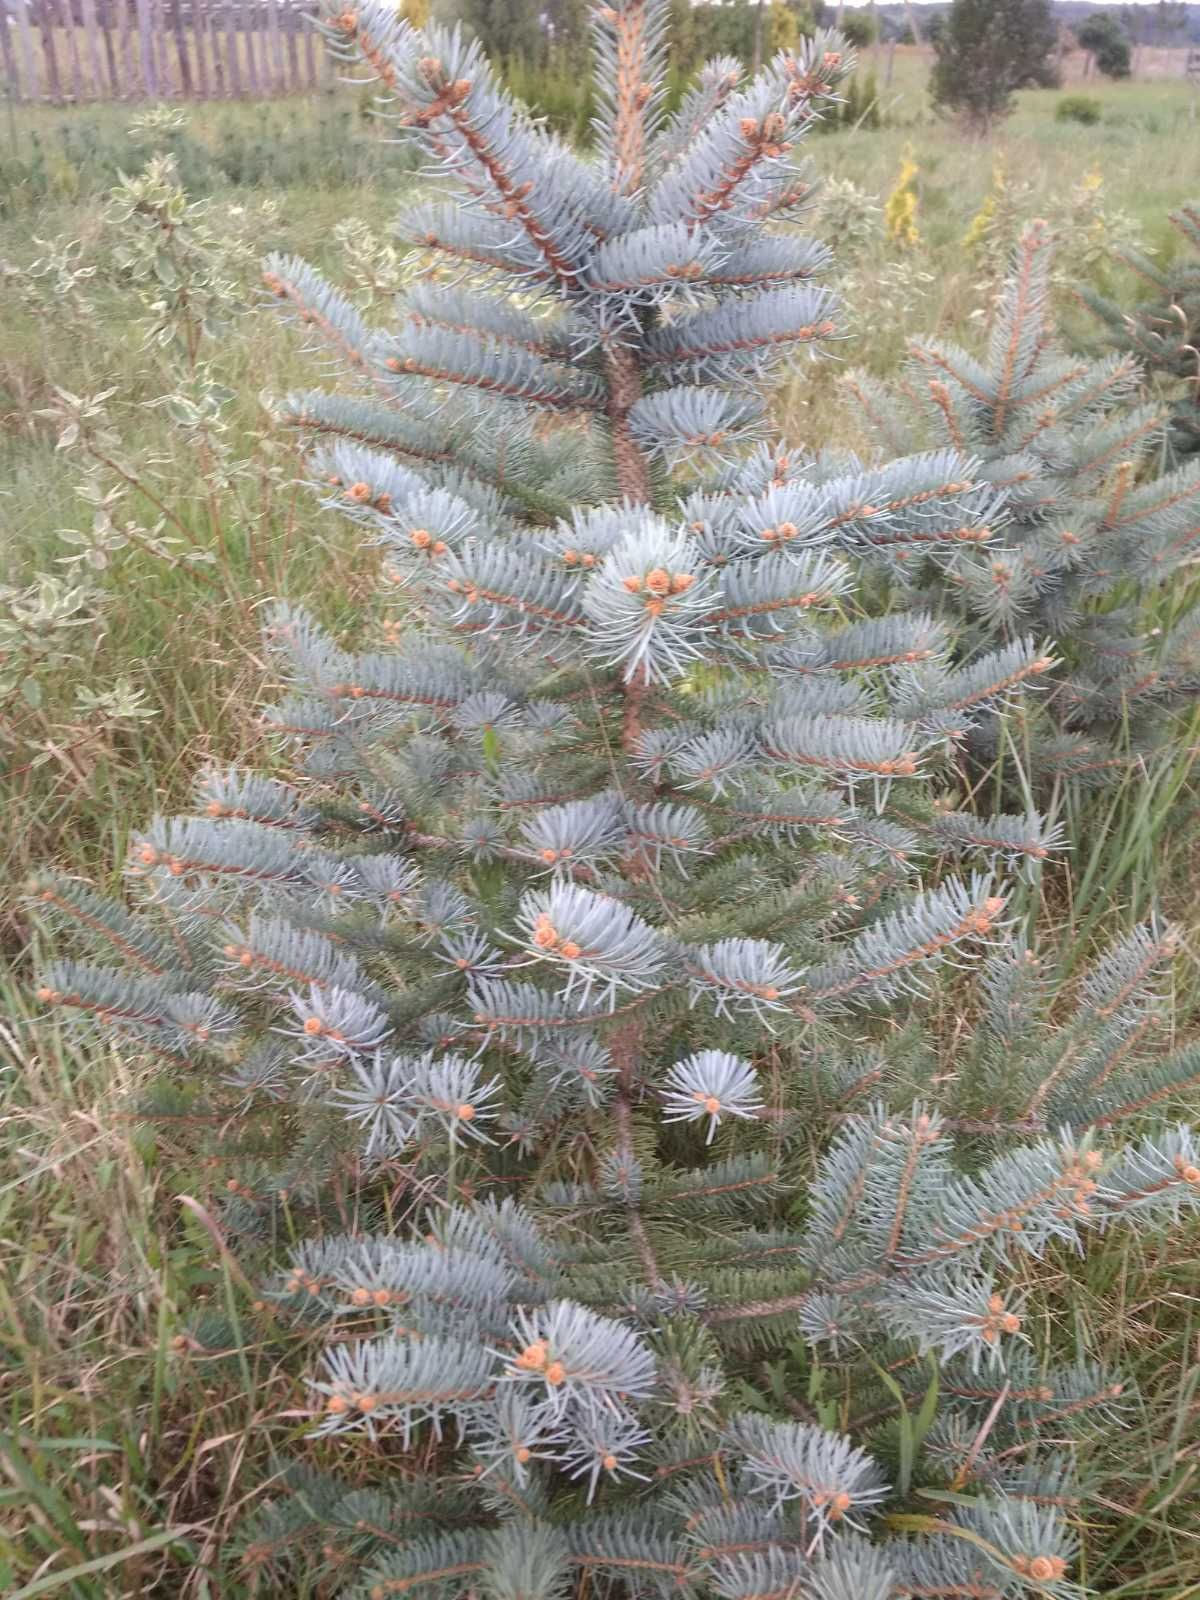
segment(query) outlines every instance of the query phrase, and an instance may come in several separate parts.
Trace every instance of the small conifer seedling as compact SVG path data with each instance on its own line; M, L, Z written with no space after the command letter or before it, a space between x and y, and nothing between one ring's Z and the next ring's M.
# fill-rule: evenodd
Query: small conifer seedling
M1118 1408L1117 1380L1033 1351L1020 1285L1045 1253L1098 1227L1153 1226L1200 1196L1194 1137L1175 1127L1124 1144L1109 1131L1124 1098L1087 1039L1041 1090L1014 1076L1002 1112L968 1103L952 1121L882 1049L938 968L990 951L994 1010L1007 1022L1027 965L1005 957L1010 871L1034 871L1057 842L1040 816L966 817L937 803L941 764L975 720L1051 670L1049 649L1025 638L971 656L938 620L915 611L875 621L856 608L855 556L903 548L958 554L1001 511L1003 492L957 447L842 472L761 442L763 384L779 360L823 348L842 328L822 248L789 225L809 190L792 153L848 65L839 41L821 35L744 85L728 61L707 70L673 117L663 115L663 0L623 0L595 11L599 159L586 162L529 120L458 32L414 29L382 1L328 19L335 47L373 70L388 114L423 148L446 187L401 224L430 262L382 333L302 262L271 259L266 286L347 370L347 392L294 397L321 492L380 546L399 604L386 649L354 651L282 607L267 632L287 693L265 719L280 754L273 772L208 771L191 815L156 819L131 845L132 910L48 877L37 903L107 955L48 967L40 998L165 1061L172 1094L221 1129L222 1226L249 1251L287 1238L268 1336L290 1326L327 1350L310 1375L322 1457L357 1438L355 1486L300 1469L248 1536L244 1559L276 1592L328 1588L359 1597L826 1599L1070 1593L1074 1536L1062 1512L1075 1431ZM1150 936L1106 965L1089 1019L1128 1029L1165 954ZM882 1507L906 1505L917 1471L960 1495L928 1535L879 1539ZM1158 1105L1188 1074L1174 1061L1124 1099ZM762 1359L807 1363L807 1385L761 1390ZM910 1423L903 1449L873 1432L859 1394L880 1418ZM933 1433L934 1361L949 1397Z
M961 648L994 646L1031 631L1055 638L1063 662L1027 744L1032 779L1040 788L1063 778L1094 785L1176 745L1177 711L1194 706L1200 679L1200 616L1185 596L1170 598L1170 588L1200 552L1200 463L1160 472L1168 416L1162 404L1138 396L1139 365L1129 353L1097 361L1067 353L1056 339L1050 293L1053 238L1047 223L1035 221L1022 234L983 358L941 341L916 342L905 377L891 386L858 372L847 383L864 421L886 453L937 445L971 456L979 476L1005 493L1005 511L982 540L966 537L953 561L923 559L911 548L868 552L901 597L921 613L955 617ZM999 724L993 716L972 732L971 743L987 758L999 750Z
M1112 254L1138 277L1143 298L1131 308L1082 285L1081 296L1102 320L1114 347L1133 356L1159 385L1170 406L1169 446L1177 462L1200 452L1200 199L1195 199L1168 215L1183 247L1170 262L1161 266L1127 244L1114 248Z

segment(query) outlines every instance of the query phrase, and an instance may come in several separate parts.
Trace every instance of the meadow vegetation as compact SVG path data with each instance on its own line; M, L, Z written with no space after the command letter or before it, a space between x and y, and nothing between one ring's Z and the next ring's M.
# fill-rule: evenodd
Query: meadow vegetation
M185 1125L133 1117L137 1070L118 1048L83 1047L47 1023L27 980L38 951L20 893L32 870L48 863L114 887L132 827L179 802L206 758L234 760L259 742L258 712L271 687L259 642L263 603L279 595L306 605L337 635L361 638L377 625L374 578L350 529L303 493L296 442L274 419L269 399L311 379L284 328L258 311L262 251L303 254L370 310L404 280L407 264L389 236L391 217L414 183L406 156L382 138L365 95L341 89L313 99L135 117L127 106L68 111L7 107L0 123L0 505L7 557L0 595L0 779L5 795L3 936L10 965L1 992L0 1340L7 1414L0 1437L0 1591L12 1595L231 1597L256 1592L225 1560L230 1535L305 1433L303 1359L280 1355L250 1271L229 1249L202 1200L211 1181ZM1029 90L991 142L971 142L927 112L923 61L900 50L890 85L876 78L880 123L810 141L809 153L828 182L814 231L833 244L853 335L836 362L802 363L780 383L772 418L790 445L868 447L838 385L840 364L891 376L916 335L980 344L1020 225L1044 216L1060 234L1058 306L1067 337L1095 353L1103 337L1074 294L1082 282L1119 301L1137 294L1108 252L1126 242L1162 261L1179 246L1166 212L1200 193L1200 93L1185 83L1088 83L1098 121L1058 118L1061 91ZM1096 1518L1083 1527L1080 1581L1110 1600L1182 1600L1200 1590L1200 1235L1193 1228L1170 1247L1117 1234L1082 1265L1054 1254L1038 1271L1070 1280L1069 1310L1054 1338L1129 1370L1141 1396L1126 1428L1104 1444ZM1129 777L1068 814L1074 872L1050 876L1041 928L1060 943L1064 976L1100 941L1154 909L1185 927L1172 1026L1185 1038L1196 1017L1195 896L1200 868L1194 726L1172 764ZM186 1333L206 1306L238 1330L237 1354L212 1353ZM952 984L938 1002L946 1039L960 1023ZM907 159L911 201L887 207ZM333 1463L332 1444L304 1445L315 1465ZM763 1372L764 1395L789 1382L787 1373Z

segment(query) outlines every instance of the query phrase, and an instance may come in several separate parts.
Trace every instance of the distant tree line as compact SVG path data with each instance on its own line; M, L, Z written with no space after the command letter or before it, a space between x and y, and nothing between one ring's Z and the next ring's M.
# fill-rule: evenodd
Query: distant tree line
M440 18L465 22L489 53L507 61L519 60L533 68L559 66L585 72L588 65L588 0L438 0L433 9ZM687 75L713 55L728 54L750 61L758 48L762 54L812 32L827 8L800 0L736 0L724 4L706 3L693 5L687 0L672 0L672 65Z
M701 0L671 0L672 42L668 99L676 101L700 65L715 55L732 56L750 67L838 19L851 44L864 49L878 38L910 40L914 26L935 54L930 93L935 108L956 118L971 133L984 135L1011 110L1015 91L1028 86L1055 86L1064 35L1050 0L954 0L935 14L920 6L883 5L850 10L819 0ZM540 111L555 128L584 143L589 139L594 108L590 102L588 0L432 0L432 12L441 20L463 22L501 67L509 86ZM1181 38L1190 26L1188 5L1162 0L1153 7L1125 5L1077 17L1073 41L1091 53L1098 72L1111 77L1129 76L1133 42ZM424 8L429 0L405 0L406 9Z
M499 62L508 85L545 115L554 127L582 141L588 138L593 110L590 99L588 0L433 0L431 10L438 20L463 22L492 59ZM678 99L700 64L717 55L733 56L749 66L798 41L821 24L833 22L835 8L806 0L730 0L723 4L672 0L669 99Z

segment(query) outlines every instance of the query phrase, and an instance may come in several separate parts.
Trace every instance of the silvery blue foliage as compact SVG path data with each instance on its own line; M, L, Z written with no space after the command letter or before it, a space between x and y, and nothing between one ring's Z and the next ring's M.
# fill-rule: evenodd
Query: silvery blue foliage
M665 1080L663 1098L666 1121L690 1121L708 1119L707 1142L711 1143L723 1116L753 1118L762 1108L761 1093L753 1067L746 1061L722 1051L706 1050L697 1053L672 1067Z
M597 156L576 155L517 105L461 31L414 28L387 2L326 17L337 53L368 67L396 131L421 146L437 185L400 223L417 267L385 332L301 262L271 258L266 286L342 370L347 392L295 394L280 407L307 442L314 493L353 522L386 577L383 642L334 639L301 609L270 612L264 640L281 699L263 714L271 775L209 769L190 809L133 835L127 907L61 876L38 880L33 903L92 956L49 965L38 997L162 1066L168 1088L146 1110L185 1116L224 1183L210 1201L241 1250L288 1254L268 1288L270 1338L302 1344L323 1460L354 1450L355 1487L301 1467L259 1514L244 1551L264 1591L518 1600L579 1596L840 1600L1068 1592L1075 1545L1062 1501L1080 1492L1065 1464L1129 1409L1125 1381L1085 1355L1064 1363L1044 1337L1053 1294L1023 1269L1104 1229L1150 1230L1197 1206L1200 1154L1191 1128L1154 1122L1200 1080L1196 1050L1154 1053L1175 936L1150 924L1103 954L1073 994L1039 978L1036 953L1010 930L1013 868L1034 888L1062 836L1026 799L997 816L974 815L959 782L964 756L1055 670L1048 609L964 631L942 599L1029 510L1021 438L1000 459L974 431L878 464L788 450L762 439L764 378L842 335L825 248L794 230L810 189L794 151L850 64L839 40L819 33L745 83L735 62L717 61L666 115L663 0L622 0L596 7ZM920 1480L959 1494L933 1535L890 1537L879 1512L908 1505L894 1418L921 1416L935 1359L939 1388ZM933 976L981 961L975 1025L946 1045L921 1006ZM902 586L910 609L874 617L864 567ZM1023 572L1012 593L1044 595L1059 569ZM1081 464L1087 443L1058 431L1056 449ZM1078 416L1098 420L1084 389L1067 387ZM1120 441L1104 425L1087 470Z
M1093 783L1138 767L1156 752L1170 752L1175 707L1191 705L1199 683L1195 605L1181 607L1165 628L1156 597L1182 565L1194 560L1200 533L1200 463L1159 475L1168 410L1138 398L1138 366L1128 355L1091 360L1064 352L1054 335L1050 289L1055 239L1049 224L1037 220L1022 234L982 358L936 340L916 343L901 392L859 372L848 378L848 389L875 440L891 455L936 442L945 457L957 451L975 458L978 476L996 487L998 512L915 545L863 544L863 554L918 604L966 621L970 637L1003 641L1029 631L1061 640L1064 656L1046 717L1038 719L1031 741L1035 773ZM972 738L983 756L994 752L998 733L989 720Z

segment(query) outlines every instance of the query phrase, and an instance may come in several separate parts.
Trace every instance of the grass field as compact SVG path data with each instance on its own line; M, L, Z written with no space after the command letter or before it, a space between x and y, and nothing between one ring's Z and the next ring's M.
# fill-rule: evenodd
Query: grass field
M265 248L299 252L380 302L397 267L384 252L389 220L413 180L349 93L270 105L193 107L186 129L135 141L125 106L65 112L6 107L0 123L0 375L0 505L6 553L0 650L23 663L0 705L5 816L3 929L10 966L1 988L0 1342L6 1415L0 1440L0 1592L11 1595L234 1597L249 1592L223 1563L232 1531L302 1431L299 1351L281 1358L262 1307L196 1207L210 1180L191 1155L186 1129L145 1128L128 1113L140 1069L117 1052L82 1051L43 1022L30 995L20 885L45 860L115 882L130 827L179 801L204 756L234 757L254 745L263 675L256 616L264 598L286 593L348 630L370 617L372 578L343 525L314 514L291 441L274 426L264 397L320 378L258 301L256 255ZM1134 235L1153 251L1168 249L1167 208L1200 193L1200 95L1181 82L1086 86L1104 108L1094 127L1055 121L1056 93L1029 92L993 144L970 144L926 113L920 63L902 54L881 99L889 125L810 141L816 169L864 191L846 267L853 338L846 358L888 370L913 332L977 338L995 282L987 259L962 243L1003 168L1012 215L1066 222L1068 260L1125 291L1104 260L1111 240ZM1192 1234L1163 1261L1151 1247L1113 1246L1073 1272L1076 1326L1061 1331L1130 1367L1144 1396L1131 1430L1111 1443L1109 1472L1085 1540L1082 1580L1110 1600L1184 1600L1200 1591L1200 1239ZM132 276L106 191L165 141L205 215L228 329L187 356L146 339L155 312ZM1077 867L1082 899L1059 910L1063 925L1089 936L1154 900L1194 923L1196 806L1186 751L1171 780L1123 809L1123 833L1104 839L1104 809L1077 821L1091 848ZM799 373L779 393L780 427L797 444L856 443L830 367ZM48 573L81 588L77 626L12 625L14 598ZM904 248L887 240L877 208L895 182L906 146L917 166L919 244ZM180 1328L207 1303L250 1333L237 1360L193 1350ZM62 389L79 398L108 392L97 444L60 447ZM200 423L192 410L209 383L218 409ZM363 229L334 234L348 216Z

